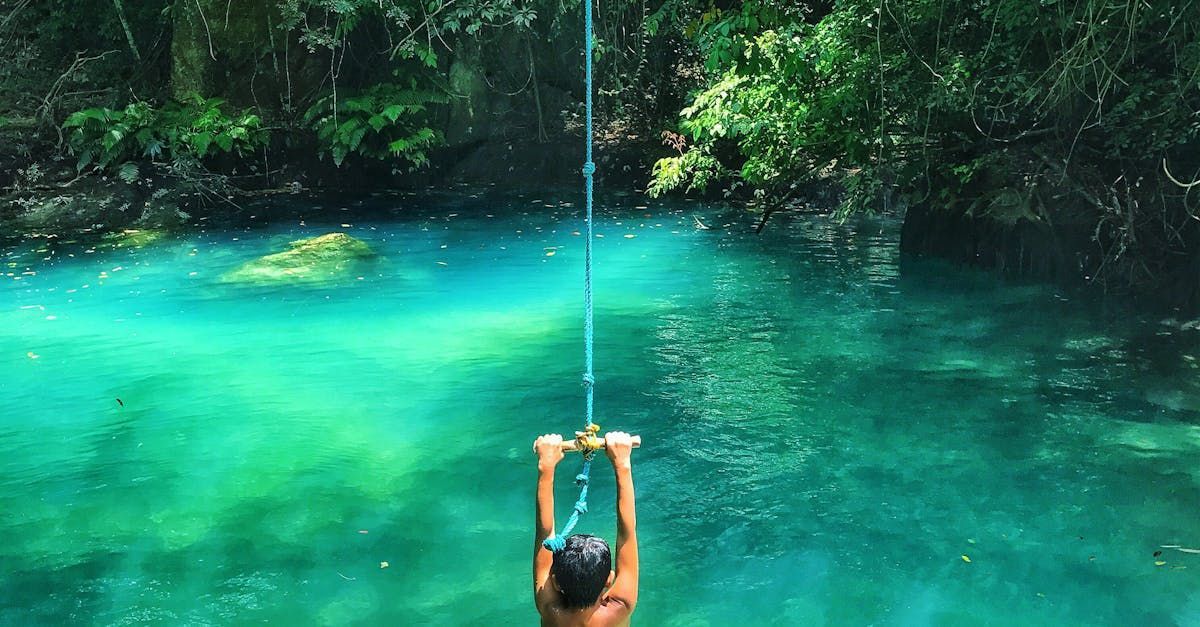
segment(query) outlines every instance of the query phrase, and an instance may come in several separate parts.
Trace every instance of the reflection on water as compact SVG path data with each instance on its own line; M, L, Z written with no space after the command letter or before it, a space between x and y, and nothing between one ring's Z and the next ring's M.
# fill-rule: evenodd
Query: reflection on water
M257 218L134 249L91 249L84 244L20 245L8 250L0 300L0 386L8 408L0 422L1 623L219 623L528 624L534 620L527 578L533 473L528 443L545 430L572 431L580 421L581 241L574 192L535 195L472 194L288 201L256 208ZM932 263L898 264L895 223L778 219L759 237L750 232L751 217L723 208L681 203L641 207L639 197L612 197L597 231L597 404L603 426L641 432L648 444L635 456L644 565L638 622L651 625L804 624L1200 624L1200 556L1159 545L1200 546L1200 435L1199 332L1040 286L1018 285ZM303 288L225 285L221 274L296 239L335 230L363 239L383 258L362 274ZM613 536L612 479L601 471L581 531ZM693 218L730 227L697 230Z

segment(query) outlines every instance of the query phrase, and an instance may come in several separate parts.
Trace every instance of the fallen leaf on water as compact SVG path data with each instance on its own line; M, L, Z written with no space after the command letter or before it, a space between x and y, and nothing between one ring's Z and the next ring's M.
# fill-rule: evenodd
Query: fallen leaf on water
M380 567L381 569L385 569L389 567L389 563L386 561L381 561L380 563Z
M1155 565L1160 567L1166 565L1166 563L1167 562L1159 560L1161 561L1155 561Z
M967 563L971 563L971 559L968 556L964 554L965 555L961 555L961 559L965 562Z

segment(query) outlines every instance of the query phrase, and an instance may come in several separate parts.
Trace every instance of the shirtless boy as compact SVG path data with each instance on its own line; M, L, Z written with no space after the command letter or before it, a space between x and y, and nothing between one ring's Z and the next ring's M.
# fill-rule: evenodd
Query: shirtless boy
M605 435L605 452L615 470L617 491L617 534L616 571L612 571L612 558L608 544L601 538L588 535L573 535L567 538L565 548L555 554L543 547L543 541L555 532L554 509L554 471L564 456L561 436L549 434L536 438L534 449L538 457L538 475L536 510L536 528L533 565L534 598L543 626L615 626L628 625L636 604L638 591L638 556L631 460L632 441L629 433L611 432Z

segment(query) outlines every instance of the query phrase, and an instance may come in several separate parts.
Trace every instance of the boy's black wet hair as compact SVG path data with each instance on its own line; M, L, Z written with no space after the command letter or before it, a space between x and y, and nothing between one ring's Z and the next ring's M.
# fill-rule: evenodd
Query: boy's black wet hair
M554 553L551 571L560 590L564 607L572 609L580 609L592 606L596 603L606 584L611 570L611 553L608 545L603 539L590 535L581 534L568 537L562 550Z

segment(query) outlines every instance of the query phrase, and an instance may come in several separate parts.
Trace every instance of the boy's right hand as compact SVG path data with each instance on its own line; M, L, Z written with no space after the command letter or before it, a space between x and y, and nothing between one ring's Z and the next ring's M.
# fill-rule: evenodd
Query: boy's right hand
M615 468L622 467L627 468L631 467L632 436L627 433L618 431L608 432L605 436L605 452Z
M552 468L556 466L564 457L562 445L563 440L560 434L544 434L536 439L533 446L534 450L538 457L539 467Z

